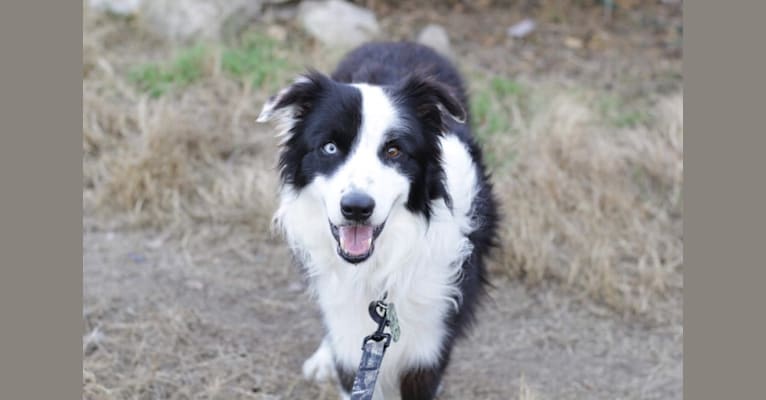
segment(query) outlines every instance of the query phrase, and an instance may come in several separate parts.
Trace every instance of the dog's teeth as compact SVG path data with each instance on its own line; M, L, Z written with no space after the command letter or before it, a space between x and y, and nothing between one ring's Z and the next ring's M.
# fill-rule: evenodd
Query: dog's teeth
M368 238L370 239L367 239L366 243L367 247L370 247L372 242L372 238Z

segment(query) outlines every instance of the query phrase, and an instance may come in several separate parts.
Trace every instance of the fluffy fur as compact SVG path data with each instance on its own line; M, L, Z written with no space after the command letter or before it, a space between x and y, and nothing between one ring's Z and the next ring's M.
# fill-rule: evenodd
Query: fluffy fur
M397 306L402 338L389 347L381 368L375 393L376 399L430 399L435 396L455 341L472 322L484 281L484 260L495 238L496 208L479 149L471 136L466 94L460 76L450 63L427 47L408 43L370 43L349 53L330 77L311 71L267 101L258 121L277 120L281 137L280 170L282 182L280 205L274 220L308 275L321 310L327 334L315 354L304 363L304 374L311 379L337 379L346 397L361 356L361 340L376 329L367 312L367 305L387 292L389 300ZM368 247L358 243L366 254L349 253L343 249L354 247L338 231L354 226L376 232ZM375 204L363 218L352 217L339 204L352 193L363 196Z

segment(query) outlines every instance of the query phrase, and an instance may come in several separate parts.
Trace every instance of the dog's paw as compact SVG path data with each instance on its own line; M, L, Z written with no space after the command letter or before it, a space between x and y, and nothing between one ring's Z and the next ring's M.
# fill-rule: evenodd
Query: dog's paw
M336 369L331 350L324 342L315 352L314 354L303 363L302 372L305 379L320 382L336 380Z

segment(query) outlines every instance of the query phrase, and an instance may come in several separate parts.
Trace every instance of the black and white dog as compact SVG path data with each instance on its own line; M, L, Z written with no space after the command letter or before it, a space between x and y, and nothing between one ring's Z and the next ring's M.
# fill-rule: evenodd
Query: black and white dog
M403 42L365 44L347 55L330 78L312 70L271 98L265 105L257 121L277 120L282 141L279 165L282 182L280 205L274 220L307 273L322 312L327 334L316 352L303 365L304 376L319 380L336 378L346 398L361 358L361 340L377 328L368 313L368 304L387 293L387 300L396 306L401 332L400 340L390 346L382 363L374 398L431 399L435 396L455 342L472 322L485 279L485 259L494 242L497 219L495 202L479 149L470 133L467 98L460 76L451 63L426 46Z

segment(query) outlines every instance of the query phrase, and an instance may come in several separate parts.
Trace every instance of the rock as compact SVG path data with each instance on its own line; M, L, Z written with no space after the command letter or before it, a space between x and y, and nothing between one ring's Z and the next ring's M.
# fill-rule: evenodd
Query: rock
M445 28L439 25L433 24L429 24L418 35L417 40L420 44L427 45L443 55L449 57L453 56L452 55L449 36Z
M581 49L583 46L583 41L577 37L569 36L564 39L564 43L566 47L573 49Z
M197 290L203 290L204 288L204 283L198 280L190 279L185 281L185 286L190 289Z
M168 40L183 42L198 40L211 40L220 39L225 32L245 25L261 12L262 0L143 0L139 15L139 20L145 29ZM232 24L236 23L237 27L231 28Z
M326 46L338 48L350 48L375 38L380 34L380 29L374 12L341 0L331 0L329 1L305 1L299 6L298 17L301 24L308 33Z
M141 253L135 252L129 252L128 254L128 258L132 260L134 263L139 264L144 264L148 261L145 255Z
M518 39L523 38L527 36L534 31L536 27L536 23L531 19L527 18L516 24L515 24L508 29L508 35L514 38Z
M139 11L142 1L143 0L89 0L88 4L91 9L101 12L105 12L122 16L129 16L134 15Z
M283 26L279 25L269 25L266 31L266 35L273 39L278 41L283 42L287 39L288 33L287 29Z
M266 5L262 11L262 15L258 18L267 23L278 23L284 25L293 21L296 20L298 13L298 4L288 1L270 0Z

